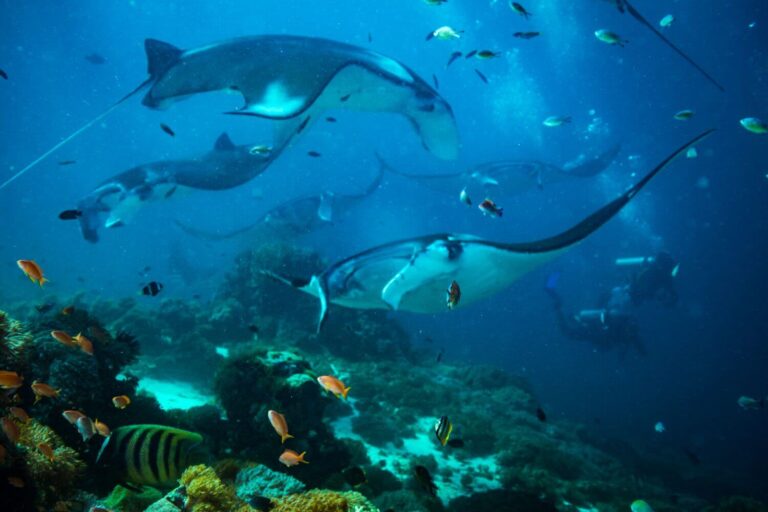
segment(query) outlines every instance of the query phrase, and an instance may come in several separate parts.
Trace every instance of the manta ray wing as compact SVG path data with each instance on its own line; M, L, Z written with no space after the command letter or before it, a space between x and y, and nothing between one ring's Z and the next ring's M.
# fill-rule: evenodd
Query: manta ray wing
M395 303L400 310L426 313L435 311L450 277L463 280L461 304L467 304L488 296L510 285L522 276L543 263L549 261L590 235L610 220L646 185L675 158L714 131L709 129L676 150L625 192L572 227L557 235L532 242L516 243L493 242L463 235L435 235L395 242L376 247L345 259L331 266L318 276L314 276L322 286L322 321L326 319L328 302L359 309L391 308ZM299 289L310 293L306 286Z

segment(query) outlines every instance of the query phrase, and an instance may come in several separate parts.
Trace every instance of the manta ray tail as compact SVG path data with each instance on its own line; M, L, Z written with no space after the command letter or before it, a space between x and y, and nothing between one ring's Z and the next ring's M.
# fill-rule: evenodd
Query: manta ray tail
M675 45L661 33L638 12L629 2L625 0L623 5L630 14L637 20L648 28L654 33L667 45L701 73L704 77L722 92L725 91L724 87L691 58Z
M328 307L329 303L327 286L324 277L315 275L309 280L302 278L291 278L274 273L274 272L263 270L260 273L273 279L318 297L320 305L320 309L317 327L317 332L319 334L328 317Z
M561 250L580 242L614 217L641 189L673 160L714 131L710 129L697 136L679 148L666 158L634 185L617 198L601 208L568 230L555 236L534 242L520 243L509 243L491 244L518 252L533 253L541 253Z
M71 134L63 139L8 179L0 185L1 190L33 168L52 154L95 124L105 118L124 102L152 83L158 75L172 65L181 53L178 49L166 43L149 39L145 43L148 60L148 71L150 76L129 93L124 96L100 114L86 123Z

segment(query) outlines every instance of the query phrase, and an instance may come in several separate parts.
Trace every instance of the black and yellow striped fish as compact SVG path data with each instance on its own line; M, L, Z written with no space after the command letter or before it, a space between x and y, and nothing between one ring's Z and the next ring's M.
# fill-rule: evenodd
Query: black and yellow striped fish
M447 416L442 416L436 423L434 428L436 437L442 446L446 446L450 438L453 428L452 424Z
M99 452L96 462L120 473L121 478L128 483L158 487L172 487L177 485L177 480L185 468L193 463L193 458L198 454L203 438L200 434L171 427L147 424L118 427L105 440Z

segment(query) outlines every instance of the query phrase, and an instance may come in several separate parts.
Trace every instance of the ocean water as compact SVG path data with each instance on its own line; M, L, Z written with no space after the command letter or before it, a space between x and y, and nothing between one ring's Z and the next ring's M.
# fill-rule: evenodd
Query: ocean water
M717 131L696 145L696 158L678 157L609 222L579 244L488 297L449 311L441 291L439 312L388 311L381 316L404 331L408 344L432 361L438 352L446 365L489 365L525 379L550 422L577 425L606 449L631 450L655 462L627 462L626 472L656 464L671 492L689 492L714 502L732 493L768 500L768 407L746 410L736 403L740 396L768 397L766 300L768 232L768 135L748 132L738 123L744 117L768 118L768 5L763 1L635 1L643 15L725 87L719 90L639 22L609 1L528 0L529 20L513 11L505 0L450 0L437 6L421 1L183 1L118 0L59 2L1 0L0 65L8 80L0 80L0 181L4 181L138 86L148 76L144 40L151 37L184 49L203 48L220 41L255 35L300 35L342 42L395 59L425 81L424 86L450 104L460 139L457 160L442 160L426 150L409 120L396 113L355 111L343 101L312 120L264 172L241 186L213 191L164 190L169 197L142 207L124 226L99 230L99 243L86 242L77 222L58 219L104 181L140 164L189 158L209 151L225 131L237 146L273 145L273 128L283 122L254 116L223 115L244 105L238 91L193 94L163 111L142 106L143 90L0 191L0 308L31 325L37 322L33 306L52 301L57 309L72 301L129 331L152 332L153 314L171 300L180 311L190 303L206 312L177 319L178 331L155 333L169 344L141 344L146 358L134 372L170 377L202 387L193 403L216 402L211 384L217 370L172 368L176 351L193 350L171 340L184 330L207 333L210 346L283 345L279 334L231 334L244 325L279 324L281 312L297 315L311 334L317 321L314 302L307 308L299 291L259 299L278 303L267 318L230 318L222 309L238 280L242 255L279 240L333 262L387 242L436 233L463 233L498 242L527 242L559 234L618 196L679 147L708 128ZM179 229L177 222L208 233L225 234L253 224L271 209L307 195L357 195L379 175L378 155L399 172L429 176L462 171L493 161L545 162L563 169L618 145L622 149L599 175L550 183L529 174L527 189L505 195L491 186L468 206L459 201L461 185L443 190L386 171L376 191L347 205L340 200L331 222L298 237L285 226L212 241ZM646 350L601 349L589 341L569 339L559 328L545 284L554 273L565 315L600 307L611 288L626 284L637 269L616 266L616 258L654 256L664 250L680 264L674 280L679 300L671 308L652 300L631 310ZM324 62L323 45L317 44L301 58L279 65L299 74L299 84L318 80L300 72ZM16 268L17 259L35 259L50 280L41 291ZM210 63L203 73L241 77L232 60ZM118 315L128 299L143 309L140 326ZM628 41L623 48L596 40L596 29L612 30ZM487 196L504 209L501 218L481 214L476 206ZM455 28L461 37L448 41L424 37L442 25ZM386 379L407 381L408 363L400 360ZM439 364L417 384L426 388L443 377ZM324 215L288 206L296 218L310 222ZM140 294L151 280L164 285L157 298ZM571 121L552 128L542 124L549 116L569 116ZM471 50L492 50L494 59L464 58ZM676 16L672 26L663 29L657 24L666 13ZM253 73L270 73L268 63L252 62ZM347 372L354 391L367 377ZM688 121L672 117L684 108L696 112ZM335 354L338 362L356 355L350 347ZM540 36L524 40L513 33L539 30ZM395 86L390 79L377 93L384 98ZM481 272L493 276L493 264L480 262ZM466 295L476 283L458 282ZM463 54L447 67L448 58L457 50ZM345 314L333 305L328 318ZM451 383L459 394L467 382Z

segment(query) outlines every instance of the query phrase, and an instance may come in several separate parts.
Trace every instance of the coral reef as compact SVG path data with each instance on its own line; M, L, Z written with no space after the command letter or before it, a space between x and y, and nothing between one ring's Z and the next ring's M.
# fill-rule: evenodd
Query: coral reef
M309 363L292 353L257 350L253 350L236 355L225 361L218 369L215 379L215 390L221 404L226 411L230 426L227 430L228 445L243 457L262 462L273 469L281 469L277 459L285 446L300 452L307 451L310 463L299 468L292 468L292 475L307 483L320 484L331 474L342 470L349 464L350 456L345 444L336 441L323 420L325 407L332 401L323 397L321 389L310 374ZM283 445L267 419L267 413L271 408L285 415L291 432L295 437ZM323 464L312 465L312 457L322 460ZM264 440L254 444L254 439Z
M378 512L377 508L373 505L362 495L353 491L340 493L326 490L312 490L305 493L290 495L273 501L274 505L273 512Z
M245 501L249 501L258 496L270 498L275 498L304 491L306 487L303 483L287 474L271 470L265 466L258 465L253 467L241 470L237 475L236 479L237 495Z
M112 510L118 510L121 512L142 512L149 506L163 497L162 493L156 489L148 486L142 487L140 491L131 490L118 484L103 502L103 506Z
M85 469L85 465L76 451L66 445L61 438L53 430L33 419L23 422L16 419L11 419L19 430L19 437L15 446L9 447L6 457L10 459L12 468L7 474L20 479L25 486L35 491L33 500L36 506L45 510L55 510L67 507L74 497L79 479ZM53 449L50 458L39 448L42 443Z
M251 512L252 508L238 499L233 488L223 484L212 468L202 465L188 467L179 480L180 484L186 489L187 499L184 509L190 512Z

